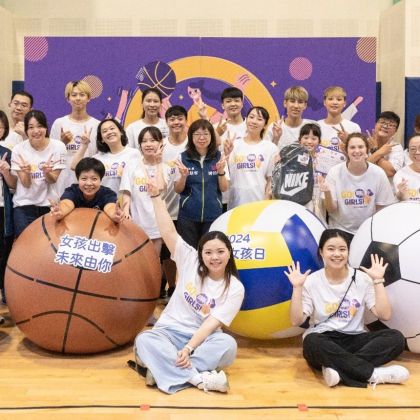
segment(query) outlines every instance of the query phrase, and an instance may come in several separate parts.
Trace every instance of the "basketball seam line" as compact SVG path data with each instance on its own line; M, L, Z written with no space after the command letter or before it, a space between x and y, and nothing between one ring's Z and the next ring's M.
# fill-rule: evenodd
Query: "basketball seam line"
M128 253L124 255L124 257L114 262L112 266L114 266L122 262L123 258L127 258L132 255L134 254L143 248L150 240L148 237L145 241L136 248L135 248L131 251Z
M42 228L45 235L50 243L50 245L54 251L56 253L57 253L57 249L53 243L46 228L45 223L45 215L43 215L41 221Z
M65 353L65 350L68 334L69 329L73 311L75 305L76 299L78 293L78 289L81 279L83 272L83 270L79 269L79 271L74 289L72 300L70 307L68 318L63 339L62 349L62 353ZM98 220L101 213L101 211L98 211L95 217L89 234L88 239L91 239Z

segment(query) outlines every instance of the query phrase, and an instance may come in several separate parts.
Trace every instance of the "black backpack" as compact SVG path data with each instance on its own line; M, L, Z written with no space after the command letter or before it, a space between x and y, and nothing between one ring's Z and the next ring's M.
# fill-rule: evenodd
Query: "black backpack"
M312 199L314 184L313 161L309 151L299 144L291 144L280 149L280 160L274 167L272 175L272 192L273 198L292 201L302 205L307 204Z

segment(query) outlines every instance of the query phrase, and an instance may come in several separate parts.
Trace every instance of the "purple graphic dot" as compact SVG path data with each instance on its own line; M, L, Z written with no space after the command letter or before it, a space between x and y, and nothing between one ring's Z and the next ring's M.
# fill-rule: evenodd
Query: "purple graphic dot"
M34 62L40 61L47 55L48 49L48 40L44 37L25 37L24 41L25 59L29 61Z
M305 80L309 78L312 74L313 67L311 61L305 57L295 57L291 62L289 66L289 70L290 74L294 79L299 80Z

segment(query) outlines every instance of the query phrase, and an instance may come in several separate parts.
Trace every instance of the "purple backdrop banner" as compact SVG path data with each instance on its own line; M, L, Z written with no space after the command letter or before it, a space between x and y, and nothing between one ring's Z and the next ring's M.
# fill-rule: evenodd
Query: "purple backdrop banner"
M270 112L271 120L284 113L283 104L283 93L289 86L300 85L306 88L310 95L304 117L318 120L325 117L322 92L325 88L332 85L342 86L347 92L347 106L357 99L357 112L352 118L363 130L372 128L375 120L376 38L256 38L234 38L92 37L25 37L25 89L32 93L35 99L34 107L46 112L50 125L56 118L70 113L70 108L64 97L64 87L68 81L84 79L92 86L93 96L87 111L99 120L111 115L120 119L125 125L139 118L141 111L141 90L149 86L157 86L165 98L163 108L176 104L184 106L189 112L189 120L197 115L197 102L201 100L207 104L209 114L214 122L221 116L220 93L226 86L239 86L246 95L245 110L252 105L264 105ZM356 111L352 105L352 114Z

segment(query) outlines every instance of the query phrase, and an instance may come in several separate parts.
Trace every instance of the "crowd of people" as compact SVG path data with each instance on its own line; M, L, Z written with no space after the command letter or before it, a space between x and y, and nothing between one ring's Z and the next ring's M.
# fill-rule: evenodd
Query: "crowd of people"
M2 194L0 200L1 247L0 282L3 304L8 297L3 283L7 260L14 241L34 219L49 213L59 221L76 207L100 208L117 224L129 218L147 233L161 259L163 276L161 296L172 298L151 330L140 333L135 342L135 369L146 377L146 382L170 394L191 385L204 390L228 391L228 380L222 368L232 363L236 354L236 341L220 328L229 325L241 307L244 291L237 272L230 242L222 232L209 232L210 225L225 211L246 203L272 198L276 182L291 183L287 175L293 150L298 146L297 162L303 169L310 162L311 191L303 203L329 226L318 245L325 269L312 274L300 272L298 261L292 263L287 273L293 287L291 321L299 326L310 316L311 327L304 334L304 356L312 367L322 370L327 386L334 386L341 382L350 386L364 386L368 383L402 383L408 378L408 371L401 366L380 367L404 351L404 337L396 330L372 334L364 331L363 312L365 307L381 319L389 319L391 311L383 280L386 262L372 255L372 267L356 272L348 266L349 242L363 221L381 208L397 201L420 201L420 117L405 150L395 138L401 119L392 111L381 112L372 132L362 133L359 125L345 118L346 92L341 86L331 86L324 91L325 118L319 121L302 118L308 102L308 92L301 86L289 87L284 95L285 114L269 125L270 115L263 106L252 106L243 117L244 95L237 87L226 88L221 95L222 118L217 122L210 121L205 104L200 107L199 118L189 123L187 111L180 105L170 106L161 118L162 93L156 87L142 91L142 117L125 128L115 117L98 120L88 114L87 108L92 95L90 85L82 80L69 82L64 91L71 113L53 121L50 134L45 113L34 108L32 95L24 91L14 93L10 102L10 122L5 112L0 111L0 178ZM339 309L346 295L357 303L352 312Z

